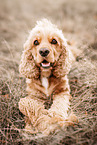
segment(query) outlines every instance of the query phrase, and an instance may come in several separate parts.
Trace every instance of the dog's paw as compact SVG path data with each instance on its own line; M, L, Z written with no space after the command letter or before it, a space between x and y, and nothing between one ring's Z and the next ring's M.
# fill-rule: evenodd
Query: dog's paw
M38 129L37 131L31 124L26 124L24 131L31 134L37 134L38 133Z

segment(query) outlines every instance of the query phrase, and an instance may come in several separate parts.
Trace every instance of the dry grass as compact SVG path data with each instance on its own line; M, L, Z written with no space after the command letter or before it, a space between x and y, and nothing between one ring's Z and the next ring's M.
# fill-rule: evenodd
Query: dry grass
M0 130L0 144L3 145L96 145L97 143L97 81L97 37L95 31L97 27L97 15L96 0L91 1L87 0L71 1L57 0L56 5L54 3L52 6L52 1L45 2L44 0L37 2L41 5L38 6L36 1L27 0L29 1L29 3L25 0L24 4L22 0L6 1L6 0L0 4L0 17L1 21L0 26L0 34L1 32L0 41L0 107L1 105L0 118L1 123ZM65 131L63 130L54 134L49 135L48 137L44 137L39 134L35 135L25 134L23 129L25 124L24 115L19 111L18 106L19 99L26 96L27 94L25 90L26 86L25 79L21 78L18 71L19 62L22 49L22 45L25 38L25 33L29 29L31 29L36 19L41 17L46 17L54 20L56 24L60 25L64 32L65 36L72 40L72 43L76 43L77 47L82 50L81 54L73 65L71 70L68 76L70 81L72 99L71 104L72 109L79 118L79 123L72 127L68 127ZM21 12L18 14L18 10ZM55 12L58 11L58 14Z

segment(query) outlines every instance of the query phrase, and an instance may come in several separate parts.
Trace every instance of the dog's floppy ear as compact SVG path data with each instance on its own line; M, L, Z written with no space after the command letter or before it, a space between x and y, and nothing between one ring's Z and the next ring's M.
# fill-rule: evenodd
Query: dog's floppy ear
M58 78L59 77L63 77L68 74L71 66L72 60L71 56L71 52L68 47L66 39L63 37L63 39L61 39L61 44L62 42L61 47L61 53L57 62L56 63L56 64L53 70L53 75Z
M34 58L30 50L31 46L30 41L29 43L28 39L24 45L24 50L22 55L21 60L19 67L19 71L21 75L25 76L27 78L38 78L39 76L39 68L35 65Z

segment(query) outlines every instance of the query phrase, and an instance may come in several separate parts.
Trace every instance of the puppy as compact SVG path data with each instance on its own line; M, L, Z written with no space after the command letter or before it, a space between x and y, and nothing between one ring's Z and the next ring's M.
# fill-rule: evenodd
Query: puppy
M22 113L26 116L26 123L25 130L33 134L33 133L37 133L39 132L45 134L43 135L47 135L56 131L60 129L60 127L64 127L72 124L77 121L76 117L72 112L70 108L70 100L71 98L67 75L69 72L71 65L71 64L74 59L74 57L67 44L67 40L65 39L63 34L61 30L58 29L56 25L52 24L51 22L46 19L41 20L43 21L38 21L36 25L32 30L25 44L24 45L24 50L22 55L21 62L19 68L20 73L26 78L28 96L24 98L21 98L19 102L19 108Z

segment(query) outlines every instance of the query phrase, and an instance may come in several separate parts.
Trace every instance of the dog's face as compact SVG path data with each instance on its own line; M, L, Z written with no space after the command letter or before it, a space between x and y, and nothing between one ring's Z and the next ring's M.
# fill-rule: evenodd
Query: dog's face
M68 51L66 47L67 43L66 44L66 40L63 35L62 31L57 28L57 27L47 20L43 20L38 22L35 28L33 28L24 46L25 49L23 53L21 62L20 66L20 70L21 74L22 74L29 78L36 77L39 75L39 70L44 71L52 70L52 74L56 76L57 77L63 76L63 75L67 74L69 66L68 63Z
M53 34L49 32L48 33L44 33L44 31L38 32L40 31L36 32L34 38L32 42L32 46L31 51L35 61L36 65L40 67L42 69L40 70L47 69L52 69L55 64L55 63L58 59L60 55L61 51L61 44L59 38Z

